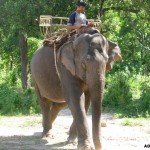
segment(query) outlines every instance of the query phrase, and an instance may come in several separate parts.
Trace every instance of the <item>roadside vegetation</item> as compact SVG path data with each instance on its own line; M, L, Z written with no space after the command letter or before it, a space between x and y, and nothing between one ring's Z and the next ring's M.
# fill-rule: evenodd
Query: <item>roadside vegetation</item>
M131 118L125 118L123 122L120 124L123 126L132 126L130 127L137 126L144 126L145 124L143 123L146 123L141 120L143 119L140 120L139 118L139 120Z
M121 49L124 62L115 64L113 70L106 74L106 81L104 98L103 103L103 111L115 113L119 117L143 117L150 118L150 38L150 26L149 21L150 17L149 8L150 4L149 0L142 1L140 0L129 0L127 3L126 0L119 0L115 1L107 0L87 0L88 6L86 12L86 14L89 19L100 18L103 24L101 33L109 39L119 44ZM0 12L1 15L0 20L0 93L0 115L27 115L40 113L40 109L38 104L38 100L34 90L30 70L30 62L34 52L41 45L44 38L40 31L38 24L39 15L48 15L68 17L72 11L74 11L76 7L76 1L59 1L61 0L51 1L45 0L41 1L37 0L35 4L30 0L26 1L22 0L15 2L12 0L7 1L0 1ZM27 48L27 57L28 59L26 68L27 78L26 82L24 85L23 74L21 48L20 41L22 36L24 37ZM124 123L124 125L130 125L134 124L128 118Z

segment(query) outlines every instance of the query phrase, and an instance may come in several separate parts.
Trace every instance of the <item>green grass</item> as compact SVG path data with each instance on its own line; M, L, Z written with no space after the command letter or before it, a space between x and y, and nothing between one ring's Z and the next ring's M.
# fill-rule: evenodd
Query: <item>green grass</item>
M130 127L137 126L143 126L150 125L150 118L124 118L122 122L121 123L122 126L132 126Z
M0 116L0 126L9 127L7 128L20 127L22 128L26 127L33 126L33 127L39 124L41 125L42 123L42 117L38 115L37 117L37 115L23 116L24 115L20 116L21 115L17 116Z

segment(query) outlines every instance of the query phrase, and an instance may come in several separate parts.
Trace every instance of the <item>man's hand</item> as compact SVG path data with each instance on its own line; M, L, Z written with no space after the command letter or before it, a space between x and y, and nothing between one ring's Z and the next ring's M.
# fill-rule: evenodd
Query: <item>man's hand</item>
M93 27L95 25L91 22L87 22L89 23L86 25Z
M80 24L82 25L78 26L78 30L79 29L83 27L86 27L88 25L84 24Z

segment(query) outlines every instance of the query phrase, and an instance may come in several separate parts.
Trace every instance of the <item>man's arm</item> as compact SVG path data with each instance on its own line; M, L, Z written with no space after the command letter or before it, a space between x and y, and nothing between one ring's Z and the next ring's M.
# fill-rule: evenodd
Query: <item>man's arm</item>
M67 30L69 30L69 31L78 29L84 26L87 26L83 24L84 25L77 26L71 25L67 25Z
M67 30L71 31L72 30L78 29L78 26L71 25L67 25Z

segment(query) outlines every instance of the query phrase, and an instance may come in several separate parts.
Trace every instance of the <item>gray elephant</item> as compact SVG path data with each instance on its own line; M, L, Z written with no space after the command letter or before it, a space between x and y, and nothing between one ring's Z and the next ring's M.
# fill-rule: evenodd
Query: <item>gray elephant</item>
M31 69L33 80L35 84L35 88L37 92L42 111L43 119L43 136L47 136L51 133L48 132L52 129L52 124L60 110L65 107L67 103L71 111L73 118L73 122L70 128L69 132L69 136L68 140L73 141L77 136L78 140L78 149L83 150L89 150L93 149L90 139L89 130L86 117L90 102L92 106L92 132L93 142L96 150L101 150L100 125L101 118L102 104L103 93L105 81L105 71L111 69L115 61L122 61L121 52L117 45L109 41L100 33L96 33L92 35L85 33L79 36L75 41L69 41L62 45L57 52L57 62L55 63L54 51L53 47L43 46L37 50L32 59L31 65Z

